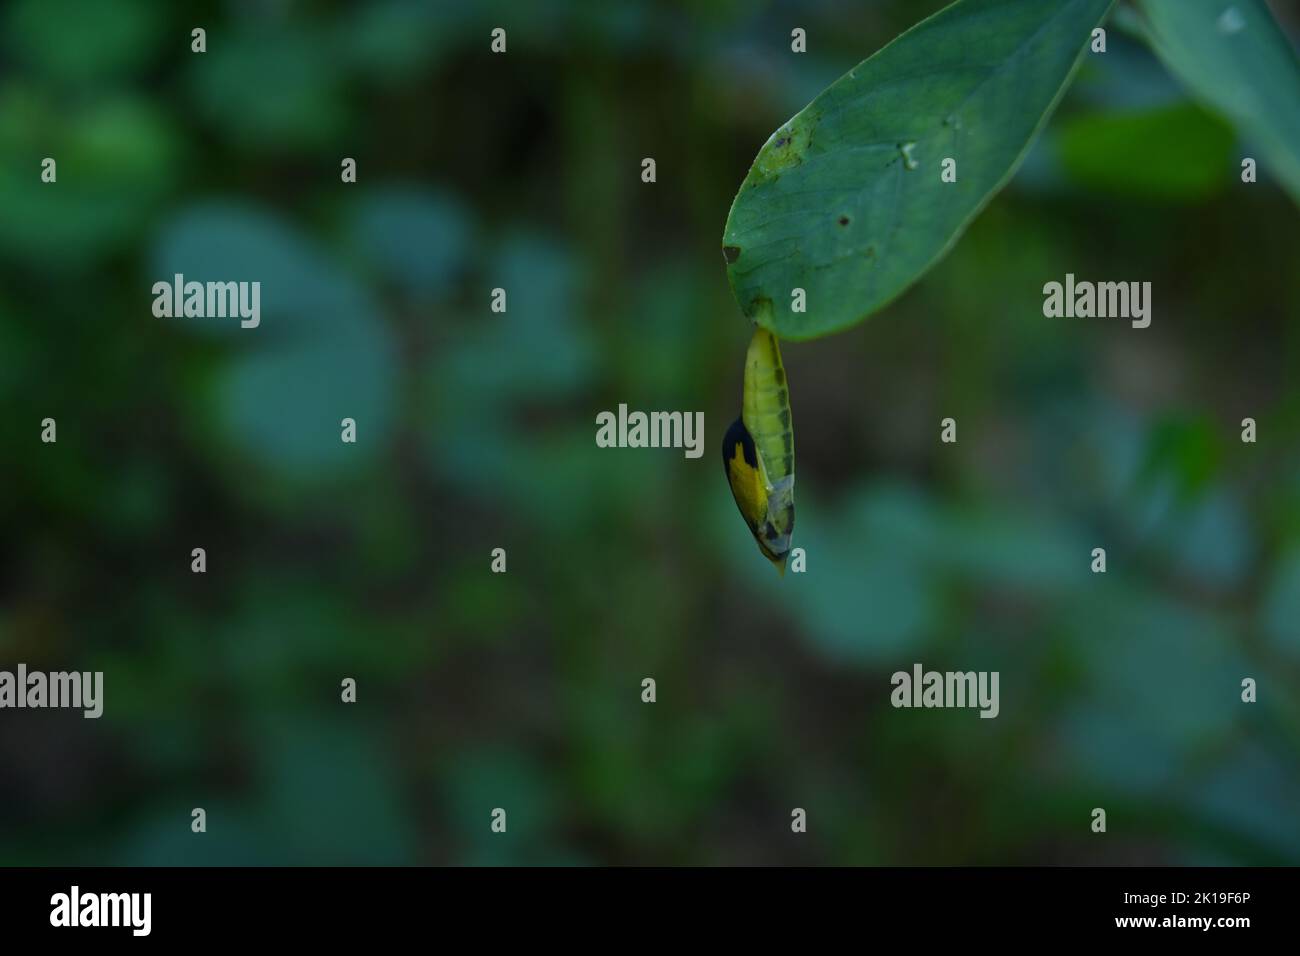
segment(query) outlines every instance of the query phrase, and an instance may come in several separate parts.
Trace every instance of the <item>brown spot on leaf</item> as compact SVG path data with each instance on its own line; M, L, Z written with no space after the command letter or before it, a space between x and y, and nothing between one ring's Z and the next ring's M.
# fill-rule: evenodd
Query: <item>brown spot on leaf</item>
M729 263L733 263L737 261L741 253L741 248L733 245L725 245L723 248L724 259Z
M841 215L838 220L839 225L843 227L848 225L850 221L849 217L846 215Z

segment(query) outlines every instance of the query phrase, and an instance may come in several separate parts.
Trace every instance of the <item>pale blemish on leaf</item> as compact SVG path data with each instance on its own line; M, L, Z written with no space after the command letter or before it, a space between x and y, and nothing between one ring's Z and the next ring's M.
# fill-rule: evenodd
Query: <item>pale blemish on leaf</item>
M1223 11L1216 24L1220 34L1229 35L1240 32L1245 26L1245 21L1241 13L1236 7L1230 6Z
M774 133L760 151L754 162L751 175L758 182L774 181L784 171L802 163L811 143L813 131L816 125L818 114L811 110L805 110L791 119Z
M906 170L915 170L918 164L912 153L916 145L914 142L900 143L898 148L904 162Z

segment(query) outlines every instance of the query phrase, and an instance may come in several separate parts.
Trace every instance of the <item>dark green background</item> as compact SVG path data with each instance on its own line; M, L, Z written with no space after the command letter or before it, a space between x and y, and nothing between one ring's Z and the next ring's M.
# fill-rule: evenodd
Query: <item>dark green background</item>
M0 668L104 670L106 713L0 711L0 863L903 864L1300 862L1300 391L1300 238L1295 207L1271 181L1241 185L1237 165L1252 147L1192 104L1146 50L1112 28L1109 53L1091 58L1014 181L920 285L861 327L785 351L798 439L797 544L808 550L808 573L777 579L737 516L715 450L738 406L747 327L728 290L719 242L730 201L762 141L828 83L941 3L213 3L15 0L0 16ZM935 669L1001 671L1001 715L891 709L889 674L918 662ZM262 325L152 317L150 285L172 275L263 282ZM595 415L618 406L706 412L706 454L595 448ZM1069 272L1082 279L1153 282L1154 323L1042 317L1042 285ZM491 27L508 29L508 55L489 53ZM209 53L189 53L191 27L207 27ZM958 445L938 442L942 417L958 419ZM342 157L358 159L359 184L338 181ZM338 441L341 417L358 419L357 445ZM58 159L58 185L40 184L42 157ZM1245 415L1259 420L1258 444L1238 441ZM508 314L488 311L495 286L509 290ZM1259 703L1239 701L1242 677L1259 681ZM506 807L509 833L490 834L489 813ZM1108 574L1088 571L1095 546L1108 548ZM789 832L794 806L808 809L809 833ZM38 440L43 417L58 419L58 444ZM488 573L496 546L508 549L508 574ZM794 26L808 30L808 54L789 52ZM644 676L658 680L658 703L639 702ZM189 573L196 546L208 549L208 574ZM339 683L358 680L359 703L341 704ZM208 833L189 832L195 806L208 810ZM658 183L640 182L644 156L658 160ZM1106 835L1088 829L1097 806L1109 811Z

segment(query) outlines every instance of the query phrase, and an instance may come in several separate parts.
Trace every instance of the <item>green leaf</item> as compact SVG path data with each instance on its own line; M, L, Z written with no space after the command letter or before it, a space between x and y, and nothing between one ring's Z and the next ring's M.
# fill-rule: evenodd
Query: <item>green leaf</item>
M1294 51L1262 0L1139 0L1145 37L1159 57L1195 96L1229 118L1263 149L1271 171L1296 201L1300 203L1300 68Z
M1009 178L1061 94L1095 27L1113 0L961 0L913 28L841 78L772 135L760 151L735 200L724 233L724 254L734 292L746 316L786 339L810 339L850 327L886 305L932 266ZM942 159L956 159L956 182L940 181ZM792 289L806 291L806 312L792 312Z
M186 152L166 114L145 101L114 96L97 98L83 106L67 105L56 96L11 84L0 92L0 154L7 158L0 170L0 250L31 268L62 275L97 261L107 253L133 243L180 176ZM44 156L57 159L58 184L33 189Z
M18 0L7 8L0 30L0 41L16 64L28 69L16 71L17 77L27 73L58 85L94 87L148 70L167 40L169 12L143 0L117 0L111 4L93 0Z
M352 209L351 242L357 253L376 273L399 286L404 293L421 300L436 300L445 295L462 266L472 238L470 221L465 211L453 197L416 185L394 184L361 192Z
M335 38L322 28L270 28L233 30L211 45L210 52L187 61L190 74L188 90L197 114L231 147L252 152L284 153L299 150L329 150L333 159L333 145L344 132L353 112L344 92L344 77L337 67L338 55Z
M254 330L240 328L240 321L186 317L160 321L204 335L223 336L239 345L217 374L215 400L219 418L232 438L263 462L289 477L306 480L325 477L333 470L363 460L362 446L377 454L396 419L399 349L374 296L339 265L318 242L312 241L291 224L255 205L211 200L179 211L158 233L149 275L169 278L180 272L187 281L257 281L261 283L261 324ZM370 436L354 447L340 442L340 421L352 417Z

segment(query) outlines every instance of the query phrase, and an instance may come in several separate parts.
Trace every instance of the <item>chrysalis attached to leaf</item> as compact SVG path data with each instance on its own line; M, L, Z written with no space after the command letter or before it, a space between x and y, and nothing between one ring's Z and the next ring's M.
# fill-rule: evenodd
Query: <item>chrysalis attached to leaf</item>
M756 327L746 357L741 417L732 423L724 438L722 452L727 478L738 507L762 553L784 574L794 522L793 488L794 484L794 455L792 423L787 382L776 337L764 328Z

